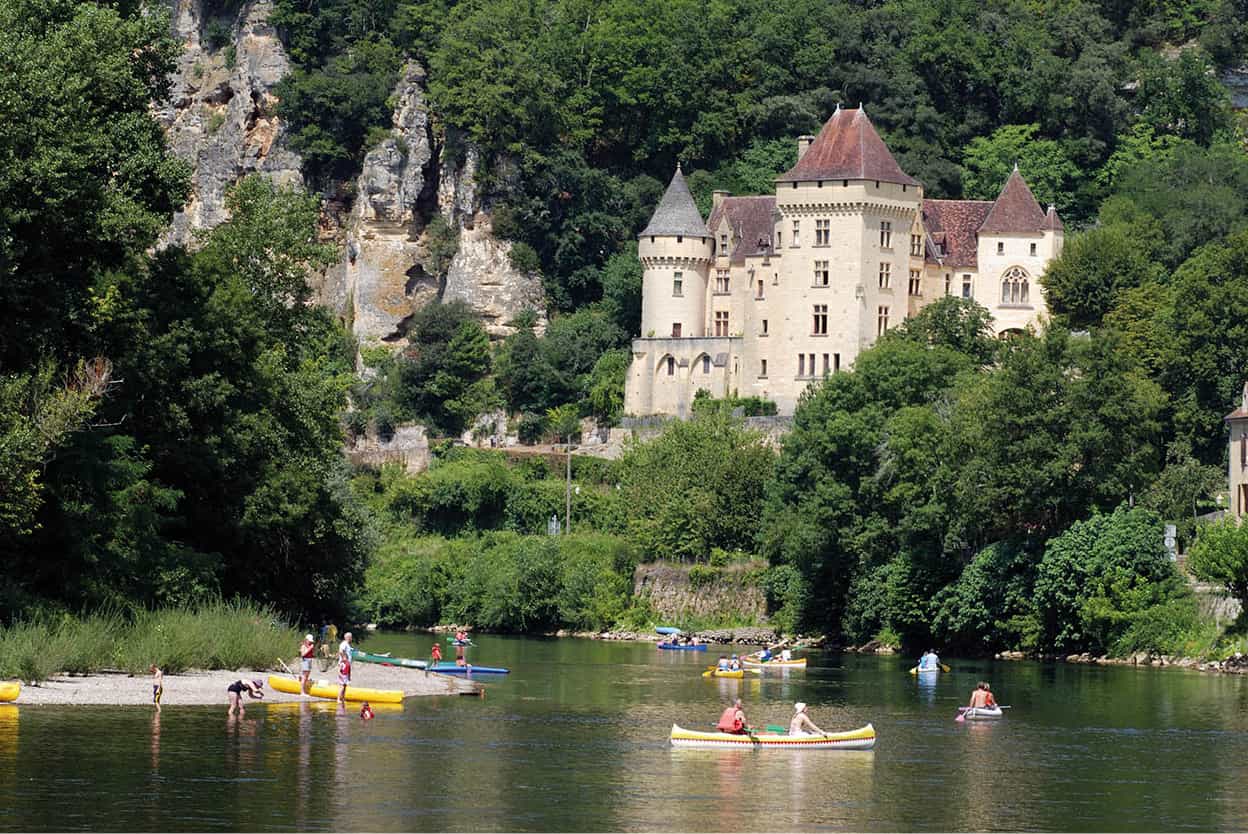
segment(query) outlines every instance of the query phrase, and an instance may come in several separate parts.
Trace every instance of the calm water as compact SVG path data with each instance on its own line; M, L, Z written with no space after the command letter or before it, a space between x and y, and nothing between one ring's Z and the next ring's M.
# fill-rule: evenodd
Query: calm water
M707 656L657 651L648 645L484 637L473 659L514 669L512 676L490 685L486 699L459 697L409 700L402 711L382 712L368 724L327 704L251 705L243 721L228 722L221 708L166 707L158 717L147 708L0 707L0 830L774 830L781 829L1098 831L1248 829L1248 680L1187 672L964 661L929 687L905 673L912 660L812 654L810 669L745 682L704 680L697 675ZM753 724L787 723L794 700L805 700L823 729L848 729L873 721L879 735L875 752L672 750L666 742L671 723L707 727L738 690ZM1001 702L1014 706L1002 722L954 723L955 710L979 677L990 677ZM375 635L369 649L425 657L429 636Z

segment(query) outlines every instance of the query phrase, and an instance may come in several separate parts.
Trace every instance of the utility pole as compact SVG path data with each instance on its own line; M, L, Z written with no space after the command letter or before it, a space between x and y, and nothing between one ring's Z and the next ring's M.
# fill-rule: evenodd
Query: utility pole
M565 535L571 532L570 514L571 502L571 444L570 439L571 435L565 435L566 471L565 506Z

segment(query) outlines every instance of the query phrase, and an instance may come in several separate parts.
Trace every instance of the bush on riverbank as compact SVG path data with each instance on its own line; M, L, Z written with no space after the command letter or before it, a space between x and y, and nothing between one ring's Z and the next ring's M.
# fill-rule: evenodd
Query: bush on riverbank
M584 533L555 537L541 535L525 536L505 531L455 539L407 535L394 531L368 570L358 604L362 614L383 627L425 626L443 622L470 623L482 629L505 632L542 631L563 627L592 630L608 628L621 619L630 602L632 572L638 560L626 540L606 534Z
M77 617L68 615L18 623L0 630L0 678L17 678L34 683L60 673L86 674L116 668L134 674L144 674L153 662L169 674L192 668L207 669L270 668L278 657L290 655L299 642L299 632L281 621L273 608L250 602L216 600L191 608L173 608L140 612L131 618L115 612L103 612Z

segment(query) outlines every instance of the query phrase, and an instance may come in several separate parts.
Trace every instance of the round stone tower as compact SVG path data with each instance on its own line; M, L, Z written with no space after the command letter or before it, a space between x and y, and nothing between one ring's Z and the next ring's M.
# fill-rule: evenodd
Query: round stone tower
M706 335L706 308L710 265L714 255L712 237L696 206L678 164L672 180L645 230L639 235L639 256L643 269L643 288L641 338L697 337Z

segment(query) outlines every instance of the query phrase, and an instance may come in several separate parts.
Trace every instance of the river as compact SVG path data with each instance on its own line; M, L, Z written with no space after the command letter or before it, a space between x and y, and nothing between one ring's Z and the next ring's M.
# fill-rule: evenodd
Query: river
M470 658L514 671L488 686L487 696L414 699L365 723L354 709L340 716L330 704L252 704L242 721L228 719L222 706L148 708L0 706L0 830L629 830L986 830L1095 831L1248 830L1248 680L1185 671L945 659L954 669L929 686L907 674L908 659L812 653L810 668L741 682L701 679L699 670L715 654L658 652L651 645L481 636ZM795 700L807 701L814 720L827 731L874 724L879 736L874 752L673 750L667 742L671 724L708 729L727 700L740 692L752 724L787 723ZM979 678L989 678L1000 702L1012 707L1001 722L954 722L956 710ZM418 657L428 655L429 635L379 634L364 648Z

